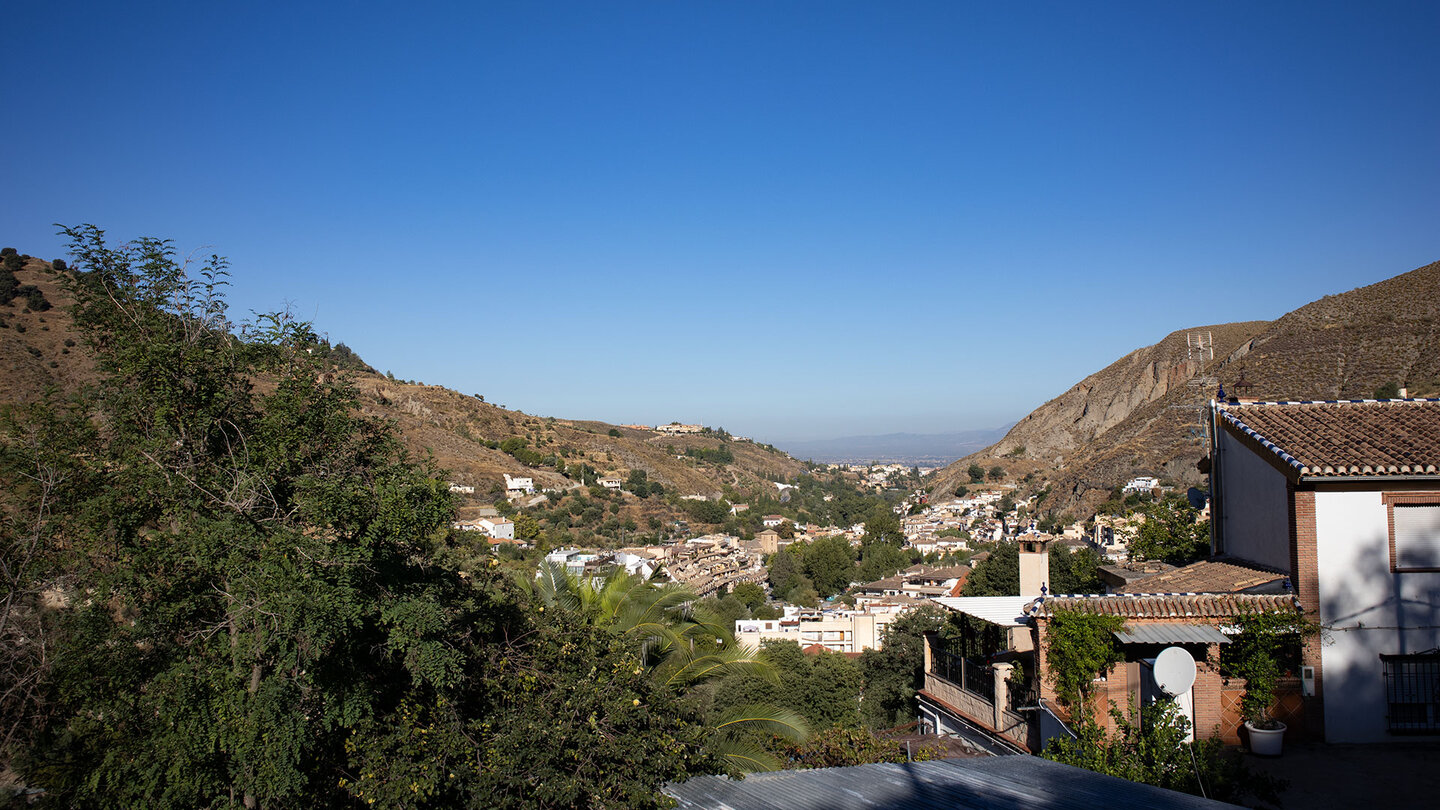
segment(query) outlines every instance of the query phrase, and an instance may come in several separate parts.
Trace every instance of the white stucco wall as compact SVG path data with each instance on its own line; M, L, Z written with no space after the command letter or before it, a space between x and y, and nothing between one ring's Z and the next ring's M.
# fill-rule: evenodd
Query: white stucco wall
M1378 655L1420 652L1440 646L1440 632L1436 628L1440 614L1440 573L1390 573L1387 514L1379 491L1316 491L1317 557L1321 622L1326 629L1322 655L1326 737L1329 742L1382 742L1400 739L1387 733L1384 670Z
M1219 461L1221 473L1221 510L1223 553L1286 571L1290 571L1288 508L1285 476L1222 428L1219 432Z

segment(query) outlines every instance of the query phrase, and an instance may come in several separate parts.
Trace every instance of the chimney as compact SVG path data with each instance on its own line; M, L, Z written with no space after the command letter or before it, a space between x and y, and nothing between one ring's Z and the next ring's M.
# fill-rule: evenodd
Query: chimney
M1042 586L1048 586L1048 547L1050 540L1030 536L1019 539L1019 596L1040 597Z
M1408 399L1408 389L1403 387L1398 390L1398 398L1403 399Z

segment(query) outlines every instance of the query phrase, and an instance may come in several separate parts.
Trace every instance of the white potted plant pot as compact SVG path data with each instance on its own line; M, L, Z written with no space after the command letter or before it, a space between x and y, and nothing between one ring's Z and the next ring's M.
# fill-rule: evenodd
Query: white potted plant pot
M1283 737L1287 727L1284 723L1275 721L1273 728L1260 728L1248 721L1244 724L1249 734L1250 748L1251 752L1256 755L1278 757L1282 754Z

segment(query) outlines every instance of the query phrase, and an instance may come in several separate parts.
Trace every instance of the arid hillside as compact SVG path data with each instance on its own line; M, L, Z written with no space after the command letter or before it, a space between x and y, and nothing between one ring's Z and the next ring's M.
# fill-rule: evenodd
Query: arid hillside
M474 486L480 501L507 475L533 477L537 488L575 486L577 472L569 478L557 472L552 458L578 471L588 465L595 474L623 478L638 469L673 493L718 496L728 487L741 496L751 492L775 492L768 482L793 480L805 466L774 448L713 433L676 436L588 421L536 416L499 407L443 387L401 382L359 367L352 354L347 373L352 374L364 411L396 422L412 453L431 456L458 483ZM70 319L69 301L54 265L38 258L24 257L14 275L17 284L37 287L50 308L31 310L28 299L20 296L0 307L0 403L37 402L47 389L70 393L95 377L95 367ZM535 463L527 464L496 446L516 437L523 440Z
M1153 474L1180 486L1204 481L1195 465L1206 453L1200 413L1222 383L1229 394L1266 399L1370 398L1387 383L1417 396L1440 394L1440 265L1440 261L1375 284L1318 300L1275 320L1178 329L1155 345L1135 350L1024 417L1000 442L937 473L937 492L966 482L971 463L1009 465L1044 478L1054 486L1044 509L1083 516L1115 487L1134 475ZM1198 359L1193 344L1202 333L1213 339L1213 355Z

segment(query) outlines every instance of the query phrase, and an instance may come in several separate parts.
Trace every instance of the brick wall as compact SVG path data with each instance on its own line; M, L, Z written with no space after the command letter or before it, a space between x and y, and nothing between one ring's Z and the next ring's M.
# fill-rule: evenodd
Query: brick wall
M1307 619L1316 623L1320 621L1318 562L1315 499L1314 489L1301 489L1290 483L1288 488L1291 558L1295 593ZM1304 727L1317 739L1324 739L1324 695L1320 635L1312 634L1305 638L1302 649L1302 665L1315 668L1315 696L1304 700Z

